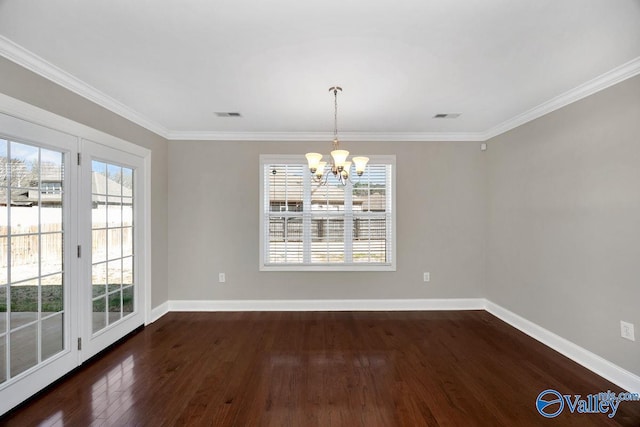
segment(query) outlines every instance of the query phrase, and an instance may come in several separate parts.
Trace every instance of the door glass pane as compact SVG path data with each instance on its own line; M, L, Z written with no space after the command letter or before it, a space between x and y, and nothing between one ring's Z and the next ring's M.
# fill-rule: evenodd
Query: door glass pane
M36 365L37 363L38 332L37 324L33 324L10 333L10 348L11 362L10 374L13 377Z
M8 186L7 180L8 178L8 159L7 144L8 142L4 139L0 139L0 185L4 187Z
M39 180L39 155L40 149L37 147L15 142L10 142L10 165L11 187L18 188L37 188Z
M130 197L123 197L122 200L122 222L123 226L131 226L133 223L133 199ZM123 190L126 191L126 189Z
M7 226L8 228L8 189L9 185L8 180L9 176L8 171L9 165L7 148L7 141L3 139L0 139L0 235L7 235L8 233Z
M96 263L99 262L105 261L107 256L107 231L104 229L97 230L92 230L92 262Z
M131 256L133 253L133 227L126 227L122 229L122 256L126 257L127 256Z
M96 161L92 161L92 194L99 194L106 195L107 193L106 189L107 187L106 163Z
M121 259L114 261L107 262L107 266L108 292L120 289L122 281L122 261Z
M42 148L40 153L41 157L41 188L47 187L49 183L55 183L58 189L60 194L62 189L60 184L63 180L63 153Z
M61 193L53 195L46 201L44 196L41 191L42 205L40 209L40 220L41 232L51 232L62 231L62 205L60 204L62 195Z
M107 278L107 263L99 263L92 266L92 298L94 298L106 294Z
M62 207L61 203L63 195L62 183L63 181L63 158L62 153L44 149L41 149L40 182L40 218L41 232L53 232L62 230Z
M44 275L62 272L62 259L63 255L62 248L62 233L41 234L41 274Z
M111 228L114 227L122 227L122 198L118 197L108 196L107 219L107 226Z
M42 359L43 361L63 350L64 339L63 328L63 314L61 313L44 319L41 323L42 335L41 347L42 351Z
M8 283L8 265L7 261L8 255L8 239L5 237L0 237L0 285L4 285Z
M108 319L110 324L115 322L121 318L121 291L117 291L111 294L110 294L108 299L109 303L109 312Z
M50 276L44 277L41 280L41 312L43 316L63 311L63 274L55 274Z
M5 340L6 342L6 336L4 335L0 335L0 383L2 383L7 380L6 379L6 345Z
M122 305L123 317L133 313L134 311L134 288L131 286L123 289L122 294Z
M122 228L116 228L114 229L109 229L107 232L107 257L109 260L118 259L122 258L122 245L121 238Z
M64 308L63 253L65 233L63 226L64 162L64 153L27 144L12 141L0 143L0 204L5 206L0 207L0 344L0 381L5 381L36 365L42 360L63 350L63 325L59 320L63 318ZM6 378L6 366L8 362L10 378ZM42 355L37 353L42 347Z
M133 170L129 168L123 167L122 170L122 196L133 197Z
M27 189L10 189L10 200L9 213L11 225L11 234L16 234L39 233L38 220L39 216L38 197L39 193L36 189L31 190Z
M95 229L106 228L107 218L106 196L98 194L92 194L92 228Z
M11 271L11 278L13 282L23 281L29 279L37 277L39 270L39 248L39 236L36 234L33 235L15 236L11 237L11 263L10 267Z
M94 333L120 320L124 316L134 312L134 306L133 237L134 230L133 217L134 208L133 187L134 173L133 169L94 160L92 164L93 187L92 242L93 328Z
M122 283L123 287L125 286L129 286L133 284L133 257L127 257L122 260Z
M106 296L102 296L93 300L92 307L92 330L94 333L99 331L103 329L106 325Z
M6 330L7 324L6 319L7 309L7 304L6 306L7 300L6 298L7 294L7 286L0 286L0 336L8 331Z
M38 303L39 279L35 279L23 282L11 284L11 299L10 322L10 327L12 330L29 323L36 321L38 314Z
M123 303L123 316L130 314L134 311L134 295L133 280L134 276L133 267L133 257L128 257L123 259L122 264L122 269Z
M107 194L110 195L120 196L122 193L121 187L122 177L122 168L119 166L108 164L107 167Z
M8 203L9 199L9 191L7 187L0 187L0 236L6 236L9 232L8 213L10 204ZM0 175L0 181L2 181L3 176ZM6 176L4 176L4 180L6 183ZM0 165L0 170L2 167Z

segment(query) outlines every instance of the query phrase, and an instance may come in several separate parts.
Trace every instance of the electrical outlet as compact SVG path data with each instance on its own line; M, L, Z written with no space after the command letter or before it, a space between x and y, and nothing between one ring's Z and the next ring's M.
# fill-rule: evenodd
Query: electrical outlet
M226 277L225 273L219 273L219 282L222 283L226 281Z
M634 324L620 320L621 332L621 337L632 341L635 341L634 327Z
M430 273L428 272L424 272L423 274L423 278L424 282L430 282Z

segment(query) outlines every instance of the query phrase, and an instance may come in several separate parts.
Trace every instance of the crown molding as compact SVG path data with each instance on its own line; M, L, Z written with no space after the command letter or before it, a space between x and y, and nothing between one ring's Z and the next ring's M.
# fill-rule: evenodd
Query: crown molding
M169 140L249 141L319 141L333 138L332 132L229 132L207 131L180 131L168 129L86 83L1 35L0 36L0 55L17 64L87 99L124 118ZM505 121L483 132L460 132L345 132L341 133L341 140L348 141L387 142L400 141L404 142L417 141L475 141L484 142L499 135L625 80L640 74L640 56L632 60L512 118Z
M65 88L144 128L149 130L165 138L168 133L168 129L144 116L127 106L56 66L5 37L0 34L0 55L17 64Z
M170 131L166 137L170 140L199 140L222 141L264 141L268 142L297 141L301 142L331 140L334 136L332 132L223 132L201 131ZM340 141L364 141L368 142L377 141L385 142L398 141L482 141L483 133L441 133L407 132L340 132Z
M570 90L512 118L490 129L483 133L484 140L488 140L511 130L515 128L568 105L607 88L625 80L640 74L640 56Z

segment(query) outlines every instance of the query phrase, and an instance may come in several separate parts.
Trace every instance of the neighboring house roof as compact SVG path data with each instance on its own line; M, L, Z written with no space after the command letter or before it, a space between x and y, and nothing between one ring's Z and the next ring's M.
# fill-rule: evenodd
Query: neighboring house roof
M38 176L29 170L22 164L18 164L16 168L16 172L21 173L25 178L24 182L18 183L24 188L11 190L11 204L17 206L31 206L41 201L48 204L55 204L61 202L61 194L56 192L39 191L37 187L38 185ZM118 200L109 200L109 203L120 203L119 196L130 197L133 195L133 190L97 172L92 172L92 185L93 201L100 204L105 204L107 197L116 196ZM63 168L58 165L48 164L43 164L40 168L40 176L39 178L42 183L62 183ZM0 187L0 205L7 205L7 191L6 187ZM124 204L131 204L126 198Z
M301 205L303 201L303 185L302 178L294 178L288 177L286 184L283 182L270 183L268 196L271 203L286 203L289 205ZM339 205L344 203L344 196L345 188L341 185L320 185L312 187L312 204L319 204ZM373 192L368 195L358 195L356 190L352 199L355 210L359 205L362 211L384 211L386 207L386 195Z
M115 181L108 178L103 174L96 172L92 172L92 193L95 195L107 195L131 197L133 193L132 189L125 186ZM95 201L98 196L94 196ZM104 201L104 197L102 197L101 201Z

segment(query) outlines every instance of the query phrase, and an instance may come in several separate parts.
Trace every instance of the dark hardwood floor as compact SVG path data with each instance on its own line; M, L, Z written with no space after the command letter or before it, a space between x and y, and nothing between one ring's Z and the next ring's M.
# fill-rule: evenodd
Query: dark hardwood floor
M171 313L132 336L42 394L0 419L0 424L12 426L50 425L81 426L95 425L134 426L250 426L259 425L286 426L640 426L640 402L622 402L613 420L602 414L571 414L567 408L556 418L546 419L536 411L536 397L544 389L554 389L563 394L587 395L619 388L481 310L461 312L261 312L239 313Z

